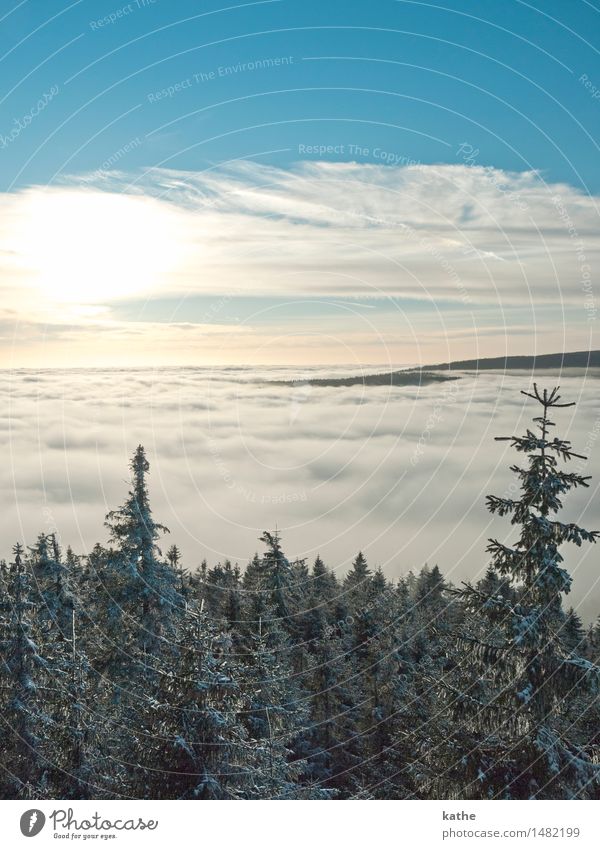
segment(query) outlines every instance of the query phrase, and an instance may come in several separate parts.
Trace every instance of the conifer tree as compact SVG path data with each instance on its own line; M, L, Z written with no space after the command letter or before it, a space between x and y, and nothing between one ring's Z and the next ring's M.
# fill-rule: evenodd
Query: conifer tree
M163 668L160 687L155 695L143 699L139 709L143 711L144 745L132 771L135 796L142 798L209 799L244 798L250 785L247 759L250 746L245 740L244 729L237 716L240 700L235 664L228 651L223 651L222 642L205 612L189 608L180 625L175 663Z
M4 569L0 612L2 625L2 642L0 648L0 690L2 701L2 772L0 776L0 797L6 799L29 799L44 798L47 791L47 761L44 751L44 735L49 729L50 721L44 710L44 694L41 689L43 673L47 665L39 650L35 632L36 608L32 589L30 569L25 559L22 546L18 543L13 550L14 558L8 570Z
M562 565L563 557L559 549L565 543L595 542L600 533L586 530L572 522L561 522L557 517L564 495L574 488L588 486L589 477L562 468L559 462L585 458L573 450L570 441L550 435L552 411L574 405L561 403L558 388L540 391L534 382L533 392L522 392L541 406L540 415L534 418L537 432L528 428L524 436L499 437L527 458L527 464L511 466L521 485L521 498L487 496L488 510L500 516L509 516L512 525L519 529L518 539L511 546L491 538L488 547L493 571L517 589L515 601L500 594L484 594L467 583L460 594L468 608L496 625L501 637L492 643L481 640L474 643L494 685L493 698L482 705L482 713L493 717L488 734L482 738L471 771L481 794L510 798L559 797L578 796L596 774L588 753L560 732L558 713L574 687L591 687L598 673L587 661L572 651L560 630L562 596L570 591L571 577Z
M294 676L289 657L290 644L287 636L274 615L263 621L261 614L258 618L256 631L250 634L250 642L243 673L243 718L252 746L252 796L257 798L284 799L319 797L325 794L313 789L310 780L304 790L298 779L306 763L294 755L293 746L297 737L305 735L308 707L298 677Z
M173 544L168 550L166 556L171 569L177 576L177 589L181 597L185 600L189 597L188 575L181 562L181 553L177 545Z
M346 576L344 583L344 589L355 596L368 593L368 584L372 577L372 573L362 552L359 552L353 563L351 568Z
M275 607L276 615L285 621L289 621L289 600L292 572L290 564L282 549L280 537L277 531L273 534L265 530L260 539L268 547L262 559L263 574L266 574L272 600Z
M330 604L334 601L338 590L337 581L334 574L328 570L320 556L318 555L315 560L313 567L310 583L310 591L323 602Z
M35 547L31 551L32 571L39 602L37 606L37 620L41 629L56 632L53 638L58 640L60 636L67 639L71 629L72 612L75 606L74 581L66 564L62 558L56 535L39 534Z
M146 477L150 467L141 444L137 449L131 462L132 486L125 504L120 508L107 514L106 524L110 532L110 541L116 547L108 551L106 577L108 591L116 604L122 630L120 643L137 666L136 678L142 677L146 682L153 677L153 661L162 652L170 653L178 615L183 611L184 602L177 590L177 576L175 570L163 560L157 544L161 534L169 531L154 520L150 505ZM128 681L131 670L124 669ZM117 631L113 622L112 632Z
M295 749L303 760L302 774L307 779L343 798L354 786L355 769L361 764L361 742L358 729L361 703L360 678L343 628L327 624L323 611L317 608L317 615L313 616L311 632L311 662L305 678L309 697L310 712L306 728L296 740Z
M170 564L163 560L158 544L161 533L167 532L166 528L155 521L151 509L147 483L149 467L144 450L140 444L131 461L131 489L123 506L107 515L106 525L109 530L111 548L96 550L103 600L96 623L102 658L101 690L107 699L107 712L111 715L115 731L111 755L115 764L115 784L119 792L131 793L133 786L127 786L133 775L130 765L139 763L143 758L152 725L148 704L160 697L164 669L176 661L178 624L184 612L185 602L177 590L178 576Z
M403 611L400 596L386 581L381 570L377 570L366 585L364 597L356 596L352 612L353 619L351 653L358 676L360 698L357 727L360 744L359 766L353 770L352 794L361 798L403 798L414 793L418 787L414 776L422 771L419 754L415 747L414 729L420 726L422 738L426 738L429 719L427 692L430 688L420 686L410 635L403 630ZM419 658L418 666L431 672L432 660L426 655ZM364 573L365 562L360 565Z
M79 563L71 551L64 561L55 535L40 534L35 547L31 551L31 565L36 587L36 616L40 643L45 659L42 677L44 684L44 710L48 720L47 739L52 751L48 775L55 794L61 798L83 798L99 789L90 785L101 775L95 776L93 763L96 758L94 744L99 730L96 709L92 704L88 678L90 667L77 626L83 619L81 602L78 598L78 581Z

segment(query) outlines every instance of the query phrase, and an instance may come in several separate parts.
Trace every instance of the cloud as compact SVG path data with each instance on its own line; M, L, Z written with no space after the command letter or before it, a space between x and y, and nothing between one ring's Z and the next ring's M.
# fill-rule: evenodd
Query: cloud
M546 185L536 172L510 173L487 168L449 165L398 167L345 163L304 163L289 171L244 161L218 171L175 172L156 169L135 179L121 175L97 176L93 187L87 179L72 178L67 186L29 189L2 198L0 227L9 250L3 262L26 271L30 247L19 242L19 235L37 236L51 225L54 209L87 216L90 230L90 265L113 250L118 258L126 253L127 239L140 262L148 252L154 261L153 242L161 230L173 246L171 251L188 264L160 272L161 279L147 287L182 292L192 289L213 294L231 290L256 294L318 293L323 294L393 294L403 297L423 297L427 292L457 299L461 294L449 283L446 263L454 263L472 296L486 300L496 298L488 283L498 284L503 302L525 295L527 282L539 297L557 298L554 273L538 278L541 269L552 270L552 261L568 259L574 251L567 215L590 257L596 257L599 247L597 198L588 197L565 185ZM116 225L105 231L111 215L116 216ZM58 228L55 224L48 236L58 239ZM76 234L65 233L65 244Z
M291 171L246 161L219 169L200 172L176 172L158 169L132 178L106 175L101 184L105 191L122 191L157 198L188 213L190 226L181 234L194 270L201 272L194 283L203 291L213 293L230 287L255 294L393 294L400 297L444 297L457 300L463 295L451 278L454 270L475 301L521 303L532 289L538 301L556 302L578 296L568 287L580 270L575 260L575 241L583 241L588 262L597 261L600 238L598 232L598 198L587 196L565 184L546 184L537 172L509 172L476 166L442 165L396 167L348 163L300 163Z
M564 334L566 347L586 347L595 300L592 285L599 259L598 201L565 184L547 184L537 172L518 173L467 165L391 166L348 163L301 163L288 170L246 161L202 172L177 172L160 168L132 175L110 172L70 178L58 186L36 187L0 196L0 286L3 297L0 331L5 350L16 349L20 365L46 360L70 363L69 350L75 350L81 363L141 363L150 355L163 362L350 361L419 360L415 340L437 360L452 339L456 356L473 354L471 343L485 336L488 354L505 348L507 339L535 327L546 349L553 335ZM284 314L273 306L273 300L313 299L313 314ZM256 309L238 317L234 305L242 298L255 299ZM145 307L160 299L171 305L150 320ZM207 299L204 311L194 306L199 298Z
M287 389L258 381L294 376L288 369L165 369L36 371L34 384L30 372L0 372L0 444L5 461L0 469L2 557L18 539L32 545L38 532L56 526L63 542L83 553L105 537L104 514L124 501L128 485L128 461L138 443L144 443L151 463L150 490L155 517L172 530L165 543L176 542L192 570L206 556L211 564L228 557L243 564L258 547L261 531L278 526L288 555L313 559L318 552L341 574L360 548L392 578L425 563L437 563L455 583L482 574L487 564L486 541L493 534L510 544L515 530L504 520L492 521L484 506L486 493L503 494L514 479L509 467L516 459L508 443L494 443L493 436L523 432L534 413L530 402L518 393L530 382L525 374L466 376L451 396L438 386L423 387L417 392L404 388L319 388L300 399ZM568 496L563 517L591 529L600 528L600 407L596 374L545 375L545 386L560 382L565 400L578 400L577 408L561 410L557 433L573 442L575 449L590 456L584 472L593 476L591 488ZM567 567L576 575L571 601L589 618L597 615L600 599L595 550L565 546Z

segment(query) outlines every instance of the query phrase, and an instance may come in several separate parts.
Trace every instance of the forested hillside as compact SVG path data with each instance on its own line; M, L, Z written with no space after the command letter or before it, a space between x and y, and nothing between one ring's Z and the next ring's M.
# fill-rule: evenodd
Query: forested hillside
M598 798L600 776L599 625L585 628L576 613L563 605L572 579L562 565L561 544L588 545L599 536L557 516L569 489L588 485L582 456L551 430L563 404L556 390L540 392L531 393L534 422L523 437L508 437L516 451L515 488L510 497L488 496L488 508L510 522L508 544L493 539L481 554L483 577L475 583L452 586L437 566L426 566L393 582L358 553L348 574L339 577L319 557L312 563L287 558L278 532L264 532L258 552L245 564L186 564L152 513L149 495L149 465L141 445L131 461L131 486L123 506L106 516L107 540L83 557L62 546L56 535L40 535L34 547L15 545L11 558L0 567L0 703L2 720L0 798L136 798L215 799Z

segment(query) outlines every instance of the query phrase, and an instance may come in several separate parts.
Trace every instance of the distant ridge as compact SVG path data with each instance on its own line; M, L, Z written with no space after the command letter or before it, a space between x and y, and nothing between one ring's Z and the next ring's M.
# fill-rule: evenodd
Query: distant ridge
M357 385L370 386L425 386L434 383L443 383L454 380L459 380L458 376L451 376L419 369L412 369L408 370L377 374L342 377L316 378L268 381L273 385L285 385L289 386L306 385L326 387L345 387Z
M520 370L586 368L600 367L600 350L528 356L510 356L456 361L376 374L339 377L268 381L276 385L308 385L326 387L346 387L355 385L372 386L424 386L449 380L459 379L460 375L448 375L443 372L498 370Z
M551 368L579 368L600 367L600 350L527 356L511 356L455 361L449 363L423 366L423 370L432 371L447 370L452 371L477 370L527 370Z

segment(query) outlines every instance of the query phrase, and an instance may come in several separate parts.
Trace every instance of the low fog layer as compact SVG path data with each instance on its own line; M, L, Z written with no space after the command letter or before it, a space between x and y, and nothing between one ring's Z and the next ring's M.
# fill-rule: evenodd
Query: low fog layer
M204 556L210 564L228 558L243 565L260 545L256 539L264 529L280 529L287 556L313 558L318 554L341 575L359 549L393 578L425 563L436 563L454 583L479 576L486 567L485 540L492 534L510 543L517 538L507 519L492 519L485 509L485 494L506 494L515 479L508 467L518 459L508 443L494 441L494 436L522 433L538 410L518 392L531 386L529 373L463 375L459 381L423 387L338 387L269 385L268 381L344 373L344 369L262 369L167 368L158 370L7 371L0 373L0 436L5 460L0 471L2 554L6 558L17 539L31 545L39 531L53 532L80 554L106 538L103 514L123 502L128 484L128 460L138 443L144 443L151 465L150 487L155 517L171 529L170 540L181 548L187 568L194 569ZM572 440L575 450L590 456L578 469L594 476L589 489L572 495L566 502L563 518L600 530L600 444L600 370L571 370L559 376L564 401L577 400L577 407L559 411L556 433ZM597 547L570 548L564 552L575 582L569 601L589 620L600 610ZM549 387L557 383L557 374L540 372L537 383Z

